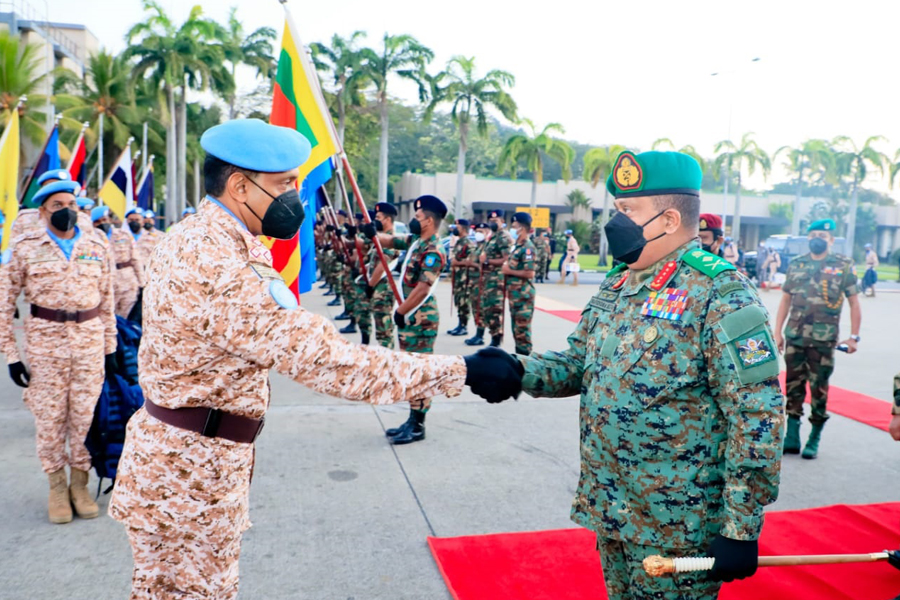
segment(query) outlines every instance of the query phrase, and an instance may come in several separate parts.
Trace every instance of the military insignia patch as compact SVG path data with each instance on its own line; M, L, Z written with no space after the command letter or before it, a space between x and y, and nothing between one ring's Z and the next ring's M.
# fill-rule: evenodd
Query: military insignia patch
M93 249L83 251L83 252L74 258L76 262L101 262L103 259L98 251L94 249Z
M745 337L734 341L734 343L743 367L746 368L758 366L776 359L773 347L769 339L767 334L763 332Z
M643 182L643 174L642 169L634 154L626 150L620 154L613 170L613 180L617 188L623 191L633 191L641 189Z
M651 291L647 299L645 300L641 310L641 315L675 321L680 320L687 306L687 291L674 288L666 288L660 291Z
M424 265L429 268L434 266L435 265L437 261L437 257L433 254L428 254L424 260Z
M708 229L708 225L706 219L700 219L699 223L699 227L700 231Z
M271 281L269 287L270 294L275 302L281 307L288 310L298 309L299 303L293 293L283 281Z
M823 267L822 272L828 275L840 275L843 273L843 269L835 267Z

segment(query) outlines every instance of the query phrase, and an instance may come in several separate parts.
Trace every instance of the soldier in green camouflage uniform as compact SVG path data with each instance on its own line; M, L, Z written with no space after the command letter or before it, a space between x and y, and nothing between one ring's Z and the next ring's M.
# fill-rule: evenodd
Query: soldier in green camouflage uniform
M531 331L535 299L535 288L533 282L535 274L536 252L534 245L530 238L532 218L529 213L519 212L514 214L512 226L517 233L515 244L507 262L503 266L501 272L506 277L507 295L509 303L516 354L530 355L532 350Z
M779 366L765 311L752 284L729 263L701 250L697 239L701 169L693 158L676 152L621 153L606 186L616 197L617 212L606 228L612 254L624 263L610 273L584 311L566 351L521 357L524 390L534 396L563 397L580 393L581 475L572 511L572 520L596 532L609 599L703 600L716 598L721 581L747 577L756 570L764 507L777 498L783 430L783 399L777 378ZM640 566L643 559L652 554L683 556L710 555L716 559L712 572L699 574L688 573L649 578Z
M366 289L366 296L370 298L371 313L375 324L375 333L376 339L381 346L394 349L394 325L393 321L394 299L393 293L380 261L377 251L373 243L368 256L368 271L369 285ZM394 233L394 220L398 213L396 208L388 203L376 203L375 208L375 223L377 231L393 237ZM398 255L396 250L389 248L382 248L389 265Z
M414 200L415 216L409 223L411 235L405 238L394 237L381 233L379 239L384 247L407 251L401 271L403 301L394 312L394 322L398 328L398 338L400 349L409 352L432 354L439 326L439 311L433 292L447 259L437 234L440 224L447 213L447 208L441 200L433 196L427 195ZM410 401L410 415L406 422L398 428L388 429L385 433L394 446L425 440L425 417L431 405L431 397ZM375 236L375 226L368 226L364 229L367 236Z
M475 225L475 246L473 252L472 259L476 267L470 274L468 285L468 294L470 299L473 318L476 328L476 332L472 337L465 340L465 345L476 346L484 345L484 337L485 324L483 307L482 303L484 274L483 267L480 258L484 251L490 231L488 223L482 222Z
M372 328L372 310L370 298L367 293L368 283L368 267L370 260L370 255L374 250L374 246L361 232L357 232L355 239L362 247L362 254L366 261L358 269L359 275L354 278L354 288L355 298L353 315L361 335L361 345L369 345ZM368 211L370 220L374 220L375 211ZM355 256L357 265L359 263L359 259Z
M465 219L458 219L456 223L457 231L457 241L452 249L451 272L453 291L453 302L458 314L458 324L456 328L447 331L448 335L455 336L468 335L467 327L471 306L471 291L470 278L478 278L477 261L474 257L475 243L469 236L469 221Z
M829 253L836 225L832 219L822 219L809 225L810 253L794 258L789 265L776 320L776 343L784 352L786 367L786 385L788 424L784 452L790 454L800 453L800 426L808 382L811 399L811 432L801 456L810 459L816 457L823 427L828 417L826 408L829 379L834 369L834 353L839 337L839 323L844 296L848 298L851 316L851 337L844 342L849 353L856 352L861 318L855 265L850 258Z
M349 256L344 258L341 263L340 277L342 297L344 304L344 312L335 317L335 321L346 320L350 322L338 331L341 333L351 334L357 332L355 315L357 308L358 297L361 293L356 284L356 279L360 273L359 268L359 260L356 245L356 226L349 222L344 227L342 233L342 240Z
M548 269L548 263L550 259L550 250L549 239L539 230L536 234L533 240L536 250L536 281L542 284L545 280L545 275Z
M505 306L505 278L500 272L502 265L506 262L513 244L512 238L505 227L503 210L494 210L489 212L489 218L492 234L488 240L481 255L481 260L483 264L481 304L485 320L489 329L491 336L490 346L499 347L503 339L502 322Z

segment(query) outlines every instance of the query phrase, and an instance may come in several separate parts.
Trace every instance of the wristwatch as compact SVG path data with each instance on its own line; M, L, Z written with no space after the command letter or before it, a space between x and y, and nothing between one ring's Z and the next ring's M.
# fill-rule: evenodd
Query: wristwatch
M858 343L862 340L861 339L859 335L852 335L851 334L850 339Z

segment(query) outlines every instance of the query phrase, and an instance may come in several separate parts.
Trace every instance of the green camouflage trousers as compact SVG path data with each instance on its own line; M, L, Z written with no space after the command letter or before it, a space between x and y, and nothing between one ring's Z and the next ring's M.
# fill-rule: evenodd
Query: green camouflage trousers
M439 314L436 299L432 296L427 299L417 311L411 315L406 317L406 326L398 329L398 339L400 350L413 353L433 354L434 346L439 327ZM432 402L432 398L410 400L410 408L417 410L428 410Z
M542 256L536 263L536 278L544 279L547 272L548 266L548 259Z
M356 306L355 300L353 278L351 268L346 265L341 265L340 276L342 294L342 298L344 302L344 309L347 314L354 315Z
M600 554L606 588L609 600L716 600L721 583L708 580L706 572L672 574L659 577L652 577L646 574L642 565L643 558L653 555L669 556L674 555L693 556L705 555L706 547L689 549L674 549L651 547L628 542L598 537L597 547Z
M827 346L803 346L793 345L788 341L785 352L786 374L785 394L787 399L786 412L788 416L802 417L807 385L808 382L811 402L810 424L822 424L829 418L826 409L829 379L834 369L834 348Z
M394 342L394 324L393 319L394 301L394 297L386 278L384 278L376 284L374 293L370 302L372 315L374 319L376 339L381 346L393 349L395 345Z
M478 270L473 270L470 276L468 284L468 289L470 302L474 323L477 328L484 328L485 324L481 299L482 297L482 283Z
M483 277L483 292L481 300L481 304L484 318L489 329L491 336L502 336L503 333L501 323L505 306L504 307L505 277L500 273L499 267L494 270L486 272Z
M468 322L470 313L470 297L469 282L470 272L468 268L462 267L457 267L453 269L453 302L458 314L460 321L464 324Z
M515 342L515 353L523 355L530 355L532 350L531 333L531 326L534 312L535 294L533 281L515 277L509 277L507 281L507 294L512 325L512 329Z
M354 298L353 302L354 306L353 316L355 317L360 332L370 336L372 328L372 315L370 302L365 293L365 284L361 281L358 283L354 282L352 286L353 290Z

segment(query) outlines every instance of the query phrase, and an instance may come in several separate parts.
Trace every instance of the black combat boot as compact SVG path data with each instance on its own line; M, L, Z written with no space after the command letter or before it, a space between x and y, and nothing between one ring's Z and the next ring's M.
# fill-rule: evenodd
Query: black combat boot
M501 335L495 335L491 337L491 341L489 345L489 346L494 347L500 347L502 340L503 336Z
M352 316L345 309L343 312L335 317L334 318L335 321L351 320Z
M385 433L386 437L391 438L395 437L402 434L408 427L411 427L415 420L414 415L415 410L411 409L407 420L399 426L395 428L386 429Z
M364 345L369 345L370 339L370 334L366 332L361 332L361 344Z
M339 330L340 333L345 334L343 333L350 334L357 333L357 331L355 319L350 318L350 322L344 327Z
M402 445L420 441L425 439L425 428L424 424L425 420L426 412L419 410L411 410L412 422L399 434L389 438L390 443L394 445Z
M483 337L484 333L484 327L479 327L476 331L475 335L471 338L465 340L465 345L476 346L484 345L484 341Z
M329 284L327 282L323 281L318 287L320 288L318 289L324 289L329 288Z
M447 331L447 334L454 336L458 336L467 335L467 330L466 323L461 317L459 320L458 326L455 328Z
M331 301L327 303L327 306L338 306L341 304L341 300L340 296L335 296Z

